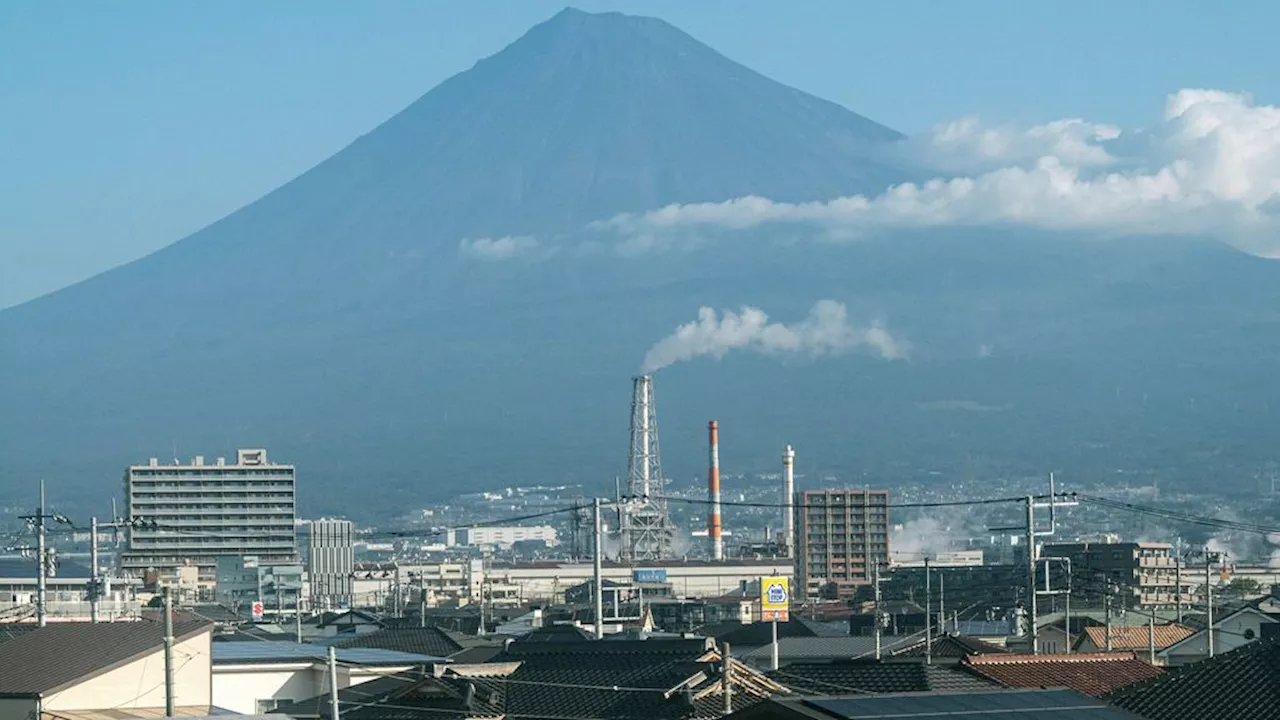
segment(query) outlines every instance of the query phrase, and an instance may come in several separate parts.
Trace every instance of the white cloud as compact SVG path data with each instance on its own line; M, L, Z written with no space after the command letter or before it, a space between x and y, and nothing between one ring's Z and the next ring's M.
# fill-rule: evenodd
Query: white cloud
M904 146L908 156L923 165L940 170L964 172L985 171L1000 167L1033 164L1045 157L1055 157L1065 163L1080 167L1099 167L1114 164L1116 160L1103 145L1120 137L1122 131L1114 126L1089 123L1080 119L1065 119L1027 128L1010 124L992 127L984 126L977 117L968 117L935 127L931 133L917 138L910 138Z
M1019 130L1012 126L984 128L971 118L937 128L932 135L908 144L941 167L980 166L984 171L892 187L877 196L852 196L806 203L782 203L759 197L744 197L718 203L674 205L637 215L624 214L593 226L631 237L688 229L744 230L767 224L794 223L822 227L830 238L846 238L885 229L1009 225L1110 235L1130 234L1210 235L1262 255L1277 255L1280 209L1280 108L1255 104L1249 96L1212 90L1182 90L1168 98L1162 122L1131 145L1140 155L1120 158L1108 148L1122 136L1117 128L1072 119Z
M497 238L490 238L464 239L459 243L459 256L492 261L504 260L531 253L540 249L540 244L537 239L531 236L504 236Z
M817 302L803 321L790 325L769 322L768 316L759 308L743 307L740 312L725 311L719 314L711 307L701 307L696 320L678 327L675 332L655 344L646 355L642 372L649 373L679 362L705 356L720 359L731 350L746 349L767 354L816 357L867 349L886 359L906 358L907 346L892 336L879 323L859 329L851 325L844 305L831 299Z

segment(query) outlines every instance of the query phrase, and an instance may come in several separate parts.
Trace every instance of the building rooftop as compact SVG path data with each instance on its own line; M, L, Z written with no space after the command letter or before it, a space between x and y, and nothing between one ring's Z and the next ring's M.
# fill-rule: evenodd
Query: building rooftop
M216 665L284 662L327 661L328 646L314 644L277 641L255 642L219 642L212 645L212 661ZM448 662L446 657L425 655L373 648L337 648L336 653L339 662L357 665L419 665Z
M164 624L151 618L135 622L98 623L56 623L24 633L0 645L0 696L34 697L42 695L117 667L163 648ZM174 622L174 636L179 642L212 629L212 623L180 615Z
M1152 641L1156 649L1161 650L1195 634L1195 630L1187 626L1176 624L1155 625L1153 633L1147 625L1117 626L1113 625L1110 630L1112 648L1116 650L1147 650ZM1107 627L1090 626L1083 629L1082 639L1086 638L1099 649L1107 646Z
M1064 655L993 654L970 656L961 662L962 668L1009 687L1022 688L1065 687L1092 697L1099 697L1125 686L1158 676L1164 671L1141 660L1133 652L1112 652Z
M870 659L813 663L795 663L765 674L802 695L827 695L843 693L876 693L985 691L1000 687L999 683L973 674L957 670L953 666L927 665L922 659L885 661Z
M336 643L338 649L351 649L358 648L387 650L427 656L449 657L464 648L441 629L430 627L400 627L383 629L370 633L363 633Z
M1205 718L1229 718L1233 720L1273 720L1280 717L1280 641L1259 640L1213 658L1171 670L1157 677L1119 689L1105 697L1112 704L1140 715L1149 720L1201 720Z
M968 720L1134 720L1130 714L1070 690L1058 689L1038 689L964 693L920 693L889 695L836 696L821 698L776 698L730 716L730 720L796 719L855 720L874 718L961 718Z

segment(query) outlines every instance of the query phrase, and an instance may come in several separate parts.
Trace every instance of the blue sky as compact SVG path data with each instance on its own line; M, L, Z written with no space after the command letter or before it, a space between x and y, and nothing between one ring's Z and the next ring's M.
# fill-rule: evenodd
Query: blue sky
M491 54L564 6L563 0L436 2L267 1L83 3L11 0L0 4L0 293L0 308L21 302L153 251L246 204L322 160L476 59ZM785 83L829 99L910 134L962 115L1030 123L1071 116L1135 128L1156 122L1167 94L1188 86L1247 92L1264 104L1280 101L1280 45L1273 41L1280 5L1238 1L1213 10L1194 2L857 2L841 0L790 3L717 0L615 2L580 0L575 6L590 11L618 9L665 18L731 57Z

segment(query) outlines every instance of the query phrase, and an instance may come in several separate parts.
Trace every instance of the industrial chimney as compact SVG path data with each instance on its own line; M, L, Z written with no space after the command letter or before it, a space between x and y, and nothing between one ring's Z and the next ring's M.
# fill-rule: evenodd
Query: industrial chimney
M711 558L716 561L723 560L720 482L718 447L718 422L713 420L708 423L709 441L709 457L708 490L710 506L708 517L708 538L711 545Z
M795 546L794 536L794 510L793 505L795 492L794 481L794 463L795 453L793 447L787 444L783 457L783 484L783 534L787 557L793 558Z

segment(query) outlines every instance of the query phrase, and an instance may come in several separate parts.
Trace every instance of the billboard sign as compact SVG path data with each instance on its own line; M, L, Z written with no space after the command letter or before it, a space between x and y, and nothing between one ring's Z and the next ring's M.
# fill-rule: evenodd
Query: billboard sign
M666 569L658 568L660 569L637 569L633 571L633 581L639 583L664 583L667 579L667 573Z
M251 607L252 620L256 622L258 621L262 621L264 617L264 606L262 601L254 601Z
M789 581L787 577L777 576L773 577L760 577L760 586L761 621L789 622L789 604L790 600L789 587Z

